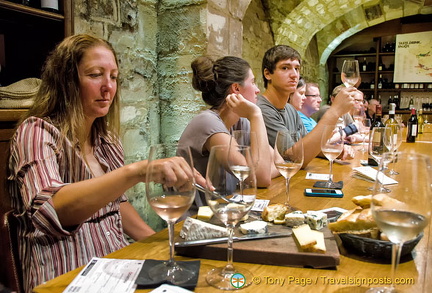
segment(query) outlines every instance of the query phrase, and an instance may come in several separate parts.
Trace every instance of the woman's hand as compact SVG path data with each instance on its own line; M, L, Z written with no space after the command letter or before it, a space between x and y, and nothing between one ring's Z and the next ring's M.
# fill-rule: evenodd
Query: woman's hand
M253 115L260 114L261 116L261 111L259 107L255 104L246 99L240 94L229 94L226 98L226 103L229 108L240 117L247 118L248 120L252 120L250 119Z

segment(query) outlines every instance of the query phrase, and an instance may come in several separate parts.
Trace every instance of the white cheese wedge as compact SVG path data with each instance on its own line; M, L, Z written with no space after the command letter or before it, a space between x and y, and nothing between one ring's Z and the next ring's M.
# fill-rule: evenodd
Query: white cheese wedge
M210 207L208 206L200 206L198 210L197 217L198 220L207 221L209 221L212 217L214 214Z
M310 227L311 229L318 230L322 229L323 227L327 225L327 216L325 213L317 211L307 211L306 215L305 213L305 218L306 222Z
M224 237L228 236L227 230L226 228L215 225L192 218L188 217L185 221L182 228L180 232L180 237L186 240L193 240L208 239L215 238Z
M323 232L318 231L314 230L311 230L310 233L312 233L313 236L317 242L315 245L304 251L307 251L319 253L324 253L326 252L326 248L325 243L324 236Z
M308 224L303 225L299 226L292 229L294 235L299 245L301 250L306 252L325 253L326 251L324 236L323 232L318 231L314 230L311 230Z
M268 229L268 223L264 221L251 221L253 222L245 223L240 225L240 231L244 234L262 234L267 233Z
M314 246L317 242L314 235L311 232L309 225L305 224L300 226L299 226L292 229L293 234L295 237L299 245L301 250L307 250Z
M290 227L294 227L299 226L303 224L305 224L305 215L300 211L294 211L296 212L292 212L285 215L285 222L286 226Z

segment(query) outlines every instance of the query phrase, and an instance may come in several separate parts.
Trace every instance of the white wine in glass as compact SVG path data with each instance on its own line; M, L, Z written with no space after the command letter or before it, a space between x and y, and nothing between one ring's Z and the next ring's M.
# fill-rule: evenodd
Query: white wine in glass
M286 181L286 196L285 205L293 209L290 205L289 200L289 186L290 178L296 174L301 168L303 164L304 158L302 138L300 133L296 132L291 132L287 130L283 130L277 132L275 143L275 154L274 159L275 165L278 170L285 179Z
M342 153L344 145L343 133L341 132L343 131L341 126L329 125L325 125L324 128L321 139L321 151L330 162L330 167L329 178L325 185L326 188L335 188L335 186L332 177L332 169L334 160Z
M256 180L253 165L253 161L250 154L250 148L246 146L244 151L235 153L237 149L231 149L226 145L219 145L211 148L209 159L206 172L206 180L208 191L205 192L207 203L218 219L227 227L228 235L228 248L227 263L225 266L213 269L207 273L206 279L207 283L214 287L223 290L234 290L246 287L251 284L253 276L252 273L245 269L233 264L233 237L234 229L238 222L247 214L254 204L256 196ZM231 168L230 170L228 161L232 161L231 164L237 166L247 166L249 171L246 178L239 175L234 175ZM240 181L242 188L241 192L238 188Z
M190 207L194 200L195 196L195 187L193 163L189 146L184 146L173 144L161 144L151 146L149 154L146 181L146 194L148 202L156 213L167 222L169 235L170 255L169 260L155 266L149 270L148 274L150 278L156 282L169 282L175 285L182 284L195 277L197 272L192 271L178 263L174 259L174 224ZM161 163L164 159L174 157L175 155L183 174L189 175L186 180L180 181L176 178L169 178L174 172L168 172L164 173L165 168L161 168Z
M359 65L358 60L353 60L349 59L351 60L344 60L341 72L341 79L343 84L347 87L351 87L355 86L358 82L360 78L360 76Z
M431 199L432 195L431 184L431 175L432 168L429 156L413 153L402 153L400 152L396 154L397 158L393 165L394 169L400 174L395 177L397 183L389 187L390 191L386 200L383 200L383 196L380 185L377 178L373 194L371 205L371 211L380 231L384 233L392 243L393 247L392 252L392 262L391 271L392 285L388 287L372 288L366 292L396 292L394 282L402 248L404 242L414 239L420 234L427 225L430 219L431 213ZM394 156L394 152L383 154L378 168L381 172L386 165L386 161L391 160Z

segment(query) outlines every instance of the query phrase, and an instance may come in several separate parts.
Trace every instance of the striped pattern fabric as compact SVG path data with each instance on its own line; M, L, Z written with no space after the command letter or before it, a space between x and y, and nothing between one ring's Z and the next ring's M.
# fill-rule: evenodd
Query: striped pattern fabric
M20 125L11 142L9 188L13 209L18 220L19 252L24 278L24 287L27 293L35 286L78 267L87 264L92 257L102 257L129 244L123 234L120 211L120 203L128 198L124 195L102 208L90 218L77 227L62 227L53 205L52 196L65 185L92 178L92 175L78 149L72 142L62 136L57 128L50 123L40 118L30 117ZM98 137L95 143L95 157L102 165L106 166L107 172L123 166L123 150L119 141L113 143L108 138Z

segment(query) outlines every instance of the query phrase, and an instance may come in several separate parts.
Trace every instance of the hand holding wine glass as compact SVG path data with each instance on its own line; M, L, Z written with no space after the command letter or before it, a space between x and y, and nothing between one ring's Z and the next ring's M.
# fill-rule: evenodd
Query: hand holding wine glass
M417 237L427 225L430 219L431 211L431 180L430 176L432 169L430 158L429 156L413 153L399 153L397 155L397 160L394 164L394 168L399 174L396 178L398 183L390 186L389 200L383 200L383 195L377 178L373 194L371 208L372 214L379 228L388 238L393 243L391 276L393 282L391 287L381 288L372 288L367 292L395 292L394 281L398 264L400 259L401 250L404 242L411 240ZM379 168L380 172L385 168L386 162L394 157L394 153L384 153L380 161Z
M245 149L241 152L237 152L238 149L234 148L229 149L228 145L219 145L211 148L206 174L207 185L209 190L205 194L208 205L214 213L217 218L224 223L228 231L228 259L227 264L223 267L213 269L207 274L206 279L211 286L224 290L233 290L245 287L251 284L253 275L247 270L243 268L234 267L233 262L233 248L232 246L234 229L238 222L247 214L254 204L256 196L256 181L254 169L249 147L241 146ZM244 284L240 287L234 287L231 282L237 273L243 275L243 280ZM248 172L238 172L230 170L230 165L247 167ZM236 188L241 185L242 191ZM229 161L236 161L237 163L229 163Z
M343 84L347 87L351 87L355 86L358 82L360 78L360 76L359 65L358 60L344 60L344 61L341 72L341 79Z
M303 147L302 139L300 133L296 132L291 132L287 130L281 130L283 131L278 131L275 142L275 155L274 157L275 165L278 170L285 179L286 181L286 198L285 205L290 207L289 200L289 184L290 178L296 174L302 167L304 158Z
M340 126L329 125L325 125L322 135L321 142L321 150L322 152L330 162L330 167L329 178L325 185L326 188L334 188L336 187L333 181L332 176L332 169L334 160L342 153L344 145L344 141L342 133L342 127Z
M170 256L169 260L153 267L148 273L150 278L156 282L161 282L168 281L173 284L181 284L191 279L195 276L196 272L190 270L175 262L174 257L174 224L189 208L195 199L194 174L193 164L190 147L173 144L160 144L151 146L148 161L146 181L146 194L148 202L156 213L167 222L168 226L170 249Z

